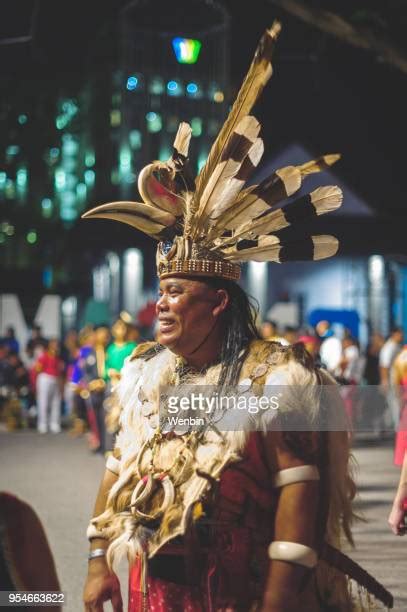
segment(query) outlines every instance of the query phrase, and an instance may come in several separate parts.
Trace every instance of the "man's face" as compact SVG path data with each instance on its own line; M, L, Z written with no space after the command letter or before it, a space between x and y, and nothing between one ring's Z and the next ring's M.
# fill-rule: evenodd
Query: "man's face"
M160 281L160 296L156 305L156 311L158 319L158 327L157 340L177 354L186 357L193 354L196 349L200 346L211 333L215 326L219 316L226 306L228 299L227 293L223 290L217 290L198 280L173 277Z

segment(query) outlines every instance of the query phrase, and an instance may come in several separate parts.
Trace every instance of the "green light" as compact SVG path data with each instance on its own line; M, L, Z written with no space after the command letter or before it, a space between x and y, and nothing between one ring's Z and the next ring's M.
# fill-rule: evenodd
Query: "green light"
M131 154L130 150L127 146L123 146L120 151L119 158L119 163L121 172L125 172L130 171L131 167Z
M76 155L77 152L79 147L78 142L73 138L71 134L65 134L63 137L63 143L62 148L63 154L68 156L72 156Z
M148 132L152 133L156 133L160 131L162 128L162 119L160 114L153 112L148 112L146 115L147 124L147 128Z
M78 183L76 187L76 193L79 199L83 200L86 196L87 192L87 188L86 184L82 183Z
M13 181L9 178L6 181L5 190L5 194L8 199L14 199L15 197L15 186Z
M55 186L56 190L60 191L64 189L66 185L66 174L64 170L60 168L58 168L55 172Z
M131 130L129 134L129 139L130 145L132 149L137 150L141 149L142 143L142 136L140 131L138 130Z
M10 156L14 156L18 154L20 151L20 147L17 145L11 145L6 148L6 155Z
M197 137L199 137L202 133L202 119L198 117L194 117L193 119L192 117L191 124L192 136Z
M113 169L111 172L111 183L114 185L118 185L120 181L120 177L119 172L117 169Z
M67 125L69 121L69 119L65 116L67 115L58 115L56 119L56 127L59 131L60 130L64 129Z
M95 153L92 151L87 151L85 155L85 164L87 167L91 167L95 165Z
M178 63L185 64L195 64L198 59L202 44L199 40L177 37L172 40L172 44L174 52L176 56Z
M159 161L167 161L171 156L171 151L168 146L162 146L159 152Z
M16 176L16 181L17 185L21 190L25 190L27 183L28 176L27 169L25 168L21 168L17 171Z
M18 117L18 123L21 125L23 125L27 123L28 118L26 114L20 114Z
M72 117L78 112L78 107L75 102L71 99L68 99L63 102L61 107L63 112Z
M0 233L0 244L3 244L5 242L6 238L4 234Z
M10 237L14 235L15 231L15 229L13 225L7 225L7 226L4 231L5 231L5 234Z
M44 198L41 203L42 212L42 216L45 218L50 218L52 215L53 210L53 206L52 202L50 198Z
M27 233L26 238L27 242L30 244L35 244L37 241L37 233L35 230L31 230Z
M76 194L72 191L67 190L62 194L61 198L62 206L64 207L71 208L75 206L76 198Z
M112 127L119 127L121 124L121 114L120 110L115 109L111 111L110 116L110 123Z
M74 221L77 217L78 216L76 210L73 208L66 207L62 207L60 212L60 216L61 220L68 222Z
M86 185L92 188L95 182L95 172L92 170L86 170L84 174L84 177Z
M208 154L207 152L201 152L201 153L198 158L197 164L198 172L200 172L206 162Z
M5 188L7 180L7 174L4 172L0 172L0 189L4 190L3 189Z
M165 88L164 85L164 81L162 78L158 77L153 77L150 82L149 88L149 92L154 95L159 95L163 93Z

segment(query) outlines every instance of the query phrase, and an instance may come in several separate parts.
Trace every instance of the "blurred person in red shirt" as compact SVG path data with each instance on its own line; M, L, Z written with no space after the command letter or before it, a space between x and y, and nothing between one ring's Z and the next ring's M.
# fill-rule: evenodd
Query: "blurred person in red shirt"
M52 433L59 433L61 430L60 422L61 416L61 395L62 377L64 370L64 363L60 356L60 348L58 340L52 338L48 343L46 350L38 357L35 368L38 373L36 384L37 397L38 417L37 429L41 433L46 433L49 428Z

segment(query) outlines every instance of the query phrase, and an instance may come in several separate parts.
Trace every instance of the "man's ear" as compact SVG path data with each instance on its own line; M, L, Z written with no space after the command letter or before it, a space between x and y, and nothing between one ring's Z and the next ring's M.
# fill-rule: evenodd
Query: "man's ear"
M216 292L217 301L212 311L214 317L218 317L222 312L224 312L227 307L229 303L230 299L228 292L224 289L217 289Z

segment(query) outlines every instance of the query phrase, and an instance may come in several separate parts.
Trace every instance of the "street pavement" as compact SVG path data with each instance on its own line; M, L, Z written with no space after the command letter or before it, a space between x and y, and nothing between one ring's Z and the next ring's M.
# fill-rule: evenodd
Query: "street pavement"
M85 533L104 466L103 457L89 453L84 439L72 439L66 433L40 435L32 431L22 431L12 433L0 432L0 489L14 493L33 506L43 523L53 552L62 589L67 595L67 603L63 612L78 612L82 610L81 595L87 564L87 544ZM359 494L355 509L364 516L365 522L360 522L354 529L356 549L349 554L389 589L395 596L395 611L407 612L407 538L394 537L386 524L399 473L392 463L392 444L376 444L359 442L353 450L358 465L356 473ZM126 610L126 569L123 565L119 571ZM104 610L111 610L110 604Z

